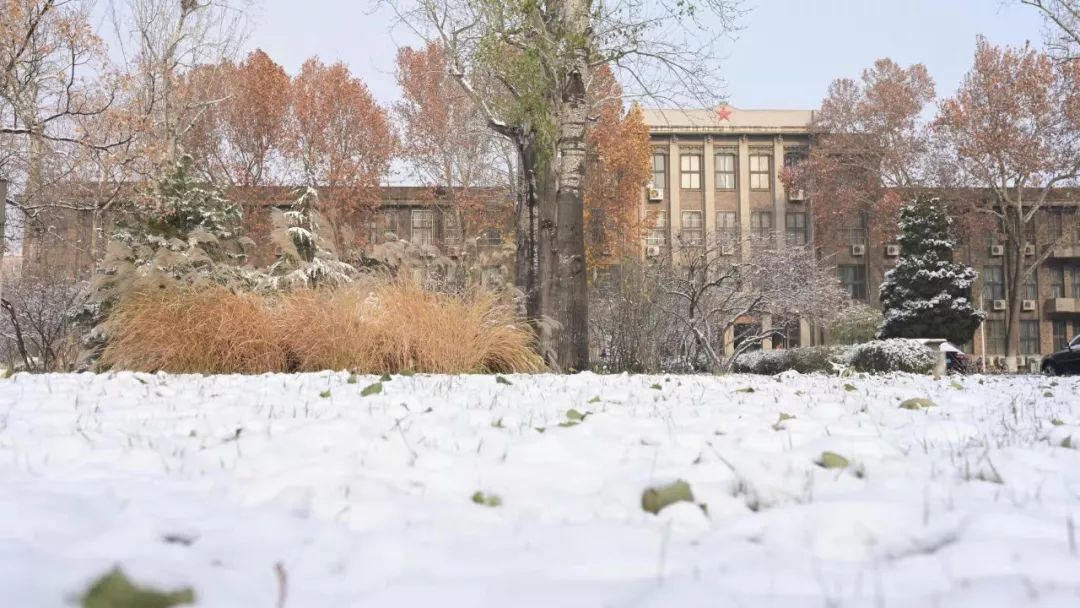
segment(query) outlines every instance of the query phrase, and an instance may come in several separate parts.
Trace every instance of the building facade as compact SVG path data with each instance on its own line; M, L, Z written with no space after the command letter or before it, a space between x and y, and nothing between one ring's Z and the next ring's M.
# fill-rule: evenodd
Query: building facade
M645 258L662 256L674 242L696 242L707 236L728 233L744 240L754 237L775 239L778 244L807 245L815 242L810 204L828 204L827 200L811 202L802 191L789 192L780 178L781 169L805 158L813 141L814 110L750 110L722 107L702 110L646 110L646 121L651 131L653 179L641 200L641 218L654 217L653 226L644 241ZM1040 357L1060 349L1080 330L1080 241L1076 234L1077 201L1072 192L1062 191L1059 198L1038 213L1033 224L1026 253L1033 260L1068 233L1025 286L1020 328L1021 366L1037 370ZM1003 249L990 233L985 239L970 238L958 244L956 258L980 272L972 297L989 315L964 350L994 367L1004 366L1007 283ZM864 221L856 218L833 232L839 236L836 243L820 253L835 262L838 280L853 299L878 306L878 289L886 271L895 264L900 252L892 234L872 241ZM764 342L763 348L805 346L828 342L827 333L803 320L788 321L785 339ZM767 317L754 320L766 328L780 326Z

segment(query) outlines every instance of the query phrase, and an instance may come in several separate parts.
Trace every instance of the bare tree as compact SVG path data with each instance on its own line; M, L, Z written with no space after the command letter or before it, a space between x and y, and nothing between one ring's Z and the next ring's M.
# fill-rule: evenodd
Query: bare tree
M836 279L835 270L807 247L777 246L772 239L737 242L721 236L708 236L700 243L679 242L672 247L672 256L654 265L650 271L662 295L661 305L682 329L684 348L693 359L702 356L713 373L727 373L738 355L760 345L762 341L782 334L782 330L762 327L745 321L768 315L779 317L801 317L826 322L834 312L841 309L846 296Z
M147 132L139 148L151 160L151 166L178 158L184 137L198 122L203 113L225 100L222 88L205 86L205 81L197 81L195 86L184 86L184 78L199 65L219 66L235 59L248 34L248 12L253 0L110 0L110 12L125 70L134 80L133 101L139 112L148 119Z
M1020 0L1020 4L1035 8L1043 15L1047 27L1046 36L1047 50L1053 55L1062 59L1071 60L1076 59L1080 50L1080 0Z
M667 101L684 94L700 102L715 100L720 89L709 77L711 70L698 69L717 55L711 43L731 28L737 0L674 0L595 3L584 0L545 0L523 3L486 2L479 0L385 0L414 31L428 41L440 43L447 53L447 71L480 108L489 128L511 141L519 157L521 197L516 206L517 244L516 283L526 294L528 316L534 319L549 317L559 329L554 338L552 366L564 369L588 369L588 303L583 218L583 178L585 170L585 130L590 117L586 94L594 70L600 65L611 65L641 92ZM475 80L478 76L500 85L494 95L481 95Z
M33 372L67 371L74 365L79 348L72 317L84 300L86 292L86 284L61 273L44 271L42 272L27 272L16 278L8 277L9 286L0 302L0 354L9 368L19 368Z

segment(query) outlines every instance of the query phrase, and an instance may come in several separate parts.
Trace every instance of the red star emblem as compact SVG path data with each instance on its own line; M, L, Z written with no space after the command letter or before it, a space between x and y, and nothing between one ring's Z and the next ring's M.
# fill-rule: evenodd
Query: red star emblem
M716 110L716 114L719 120L723 121L727 121L731 119L732 113L732 109L726 106L721 105Z

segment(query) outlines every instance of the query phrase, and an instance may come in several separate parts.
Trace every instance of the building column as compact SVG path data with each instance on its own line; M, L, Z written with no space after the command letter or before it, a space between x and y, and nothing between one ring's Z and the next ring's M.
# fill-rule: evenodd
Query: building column
M706 239L710 238L716 233L715 182L715 169L714 144L712 136L706 136L704 144L702 165L703 175L703 189L704 199L703 212L704 216L703 223Z
M762 314L760 320L761 330L763 333L772 329L772 314ZM773 341L772 337L764 339L761 344L762 350L765 351L769 351L773 350Z
M738 215L741 245L743 249L748 248L751 228L749 169L749 146L748 139L745 135L740 138L738 146Z
M774 214L775 220L774 224L778 246L783 247L786 242L786 204L787 198L786 189L779 177L780 171L783 166L784 158L783 136L779 135L774 138L772 166L772 175L774 199Z
M680 202L681 180L681 162L679 154L679 145L677 136L671 136L668 155L670 181L668 199L668 211L669 243L674 247L681 230L681 206Z

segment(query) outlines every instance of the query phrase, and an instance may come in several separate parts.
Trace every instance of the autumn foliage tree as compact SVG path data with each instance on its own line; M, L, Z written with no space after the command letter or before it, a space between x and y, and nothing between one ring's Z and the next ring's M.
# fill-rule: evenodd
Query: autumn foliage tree
M929 127L921 118L927 105L935 99L934 83L923 65L917 64L904 68L890 59L880 59L863 72L859 80L839 79L830 85L814 123L816 134L808 158L783 170L782 177L789 189L803 190L811 199L816 241L832 245L839 240L838 230L848 227L859 217L873 231L894 231L903 196L897 190L921 187L934 180L926 158L931 149Z
M344 221L377 204L382 180L387 173L396 144L387 111L378 105L363 82L352 74L344 63L324 64L316 58L306 60L292 84L292 113L287 138L285 161L297 181L320 190L321 210L336 228L341 228Z
M463 239L470 240L490 225L499 223L498 212L498 190L508 191L507 151L505 141L487 127L485 118L480 108L449 74L448 60L444 49L438 43L430 43L420 50L407 47L398 50L396 75L403 97L393 106L400 128L400 152L414 178L432 189L432 201L456 220Z
M1019 344L1020 312L1024 285L1063 239L1070 238L1075 229L1075 215L1061 215L1074 223L1063 227L1033 257L1023 254L1039 211L1047 207L1054 188L1076 185L1080 176L1080 63L1055 61L1049 56L1026 46L1022 48L997 47L979 38L974 63L955 96L942 104L935 128L949 154L953 167L968 185L984 189L990 200L971 199L974 210L995 219L1005 247L1004 265L1007 306L1006 353L1009 370L1015 370Z
M622 91L610 69L605 66L596 71L590 87L590 100L595 118L586 131L587 164L584 181L584 216L586 259L589 267L617 262L638 252L644 224L639 211L642 190L651 178L651 159L650 136L641 108L636 104L624 110Z

